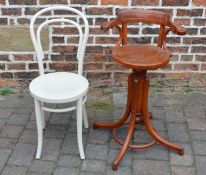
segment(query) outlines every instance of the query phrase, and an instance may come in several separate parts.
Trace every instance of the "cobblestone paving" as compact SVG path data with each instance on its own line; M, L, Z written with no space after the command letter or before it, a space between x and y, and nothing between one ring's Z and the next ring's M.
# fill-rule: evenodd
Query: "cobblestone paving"
M154 114L153 122L154 126L159 133L171 141L182 145L185 149L185 155L181 156L160 145L156 145L146 150L128 150L116 172L111 171L111 164L120 147L112 139L110 130L101 129L93 130L91 126L94 120L98 120L111 121L118 118L124 111L126 100L126 94L122 93L117 93L113 94L114 110L109 106L106 107L99 104L95 106L88 105L88 113L90 125L90 129L83 129L84 146L86 155L86 160L82 161L79 159L76 135L76 122L74 113L54 114L47 114L46 119L47 130L44 134L44 142L41 160L35 160L35 156L37 141L36 126L34 114L33 101L31 97L27 95L23 98L19 98L14 95L4 97L0 97L0 174L3 175L67 175L114 175L206 175L206 94L202 92L193 92L189 93L179 92L172 93L156 92L150 95L150 102L149 109ZM137 125L132 142L141 144L151 140L144 127ZM124 127L119 130L119 137L124 138L127 127ZM92 97L90 98L94 102L96 98Z

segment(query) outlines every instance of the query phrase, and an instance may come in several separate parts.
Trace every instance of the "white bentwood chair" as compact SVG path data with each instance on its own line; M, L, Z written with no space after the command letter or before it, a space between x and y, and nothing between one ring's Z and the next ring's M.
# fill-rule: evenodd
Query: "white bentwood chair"
M77 118L77 138L80 157L81 159L85 159L82 138L82 119L84 122L85 128L88 128L88 123L85 106L86 97L88 90L89 84L87 79L82 76L83 70L83 61L87 42L89 33L89 27L87 19L83 13L75 9L68 6L52 6L41 10L34 15L30 24L30 33L37 57L39 72L40 75L36 78L32 80L29 86L30 93L34 100L36 118L38 138L38 143L37 148L36 159L40 159L41 155L43 139L43 130L45 127L45 118L44 111L61 113L62 112L66 112L76 110ZM44 53L42 48L40 36L42 28L52 23L62 23L71 25L77 28L79 35L79 42L77 52L78 70L78 74L74 73L66 72L57 72L45 74L43 66ZM84 25L80 25L76 22L71 20L64 17L59 17L56 19L49 19L44 22L38 26L37 31L35 29L35 22L39 16L47 12L55 10L60 10L69 11L77 15L83 19ZM45 107L44 103L61 104L71 102L76 102L74 106L62 109L57 109L53 108ZM84 32L82 29L83 26Z

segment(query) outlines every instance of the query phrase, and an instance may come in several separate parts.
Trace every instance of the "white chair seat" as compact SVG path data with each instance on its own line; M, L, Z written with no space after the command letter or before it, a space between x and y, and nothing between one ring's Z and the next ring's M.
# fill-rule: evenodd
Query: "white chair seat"
M74 101L86 95L88 90L89 85L88 80L84 77L78 74L66 72L54 72L56 73L51 73L42 75L36 78L31 82L29 87L31 95L35 98L43 102L56 103L64 103Z

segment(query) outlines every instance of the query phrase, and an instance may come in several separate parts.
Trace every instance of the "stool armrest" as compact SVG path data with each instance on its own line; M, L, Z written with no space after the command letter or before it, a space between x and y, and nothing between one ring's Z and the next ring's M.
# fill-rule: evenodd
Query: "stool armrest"
M109 22L103 22L100 27L101 30L106 31L107 31L112 28L117 27L118 23L119 22L115 19L116 20L113 20Z
M182 26L177 24L178 23L171 22L171 31L179 35L185 35L187 33L187 29Z
M110 28L111 23L110 25L111 22L103 22L100 27L100 29L104 31L108 31L111 27Z
M178 25L178 24L171 21L170 24L171 24L170 27L167 28L164 33L163 38L163 48L167 50L168 50L166 45L166 41L165 41L168 34L168 33L172 31L173 32L179 35L185 35L187 33L187 29L180 25Z

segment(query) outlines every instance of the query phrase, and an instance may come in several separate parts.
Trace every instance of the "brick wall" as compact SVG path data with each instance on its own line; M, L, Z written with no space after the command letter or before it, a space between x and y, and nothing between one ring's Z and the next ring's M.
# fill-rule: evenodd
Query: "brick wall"
M117 9L122 8L132 8L130 7L162 10L171 12L173 16L173 20L180 24L185 26L188 30L188 34L180 37L173 34L169 35L167 40L169 48L174 55L168 66L163 69L151 72L150 75L154 77L159 77L167 79L177 79L185 81L196 80L203 82L206 74L206 0L0 0L0 68L0 86L20 86L27 85L30 80L38 75L37 68L36 57L31 46L28 30L28 26L32 16L41 8L56 4L62 4L69 5L83 11L87 16L90 26L90 35L85 57L84 69L86 77L89 79L93 87L103 87L124 86L126 82L126 76L129 71L111 61L110 49L117 40L117 31L113 30L105 33L100 30L99 26L102 22L114 19ZM53 27L50 32L51 36L45 44L46 48L45 63L45 68L47 72L56 70L63 71L75 71L76 65L74 52L76 48L75 46L77 39L76 31L66 28L64 29ZM157 26L139 24L130 26L129 42L133 42L148 43L155 44L158 31ZM56 11L54 15L65 15ZM44 16L40 21L45 20L49 16Z

